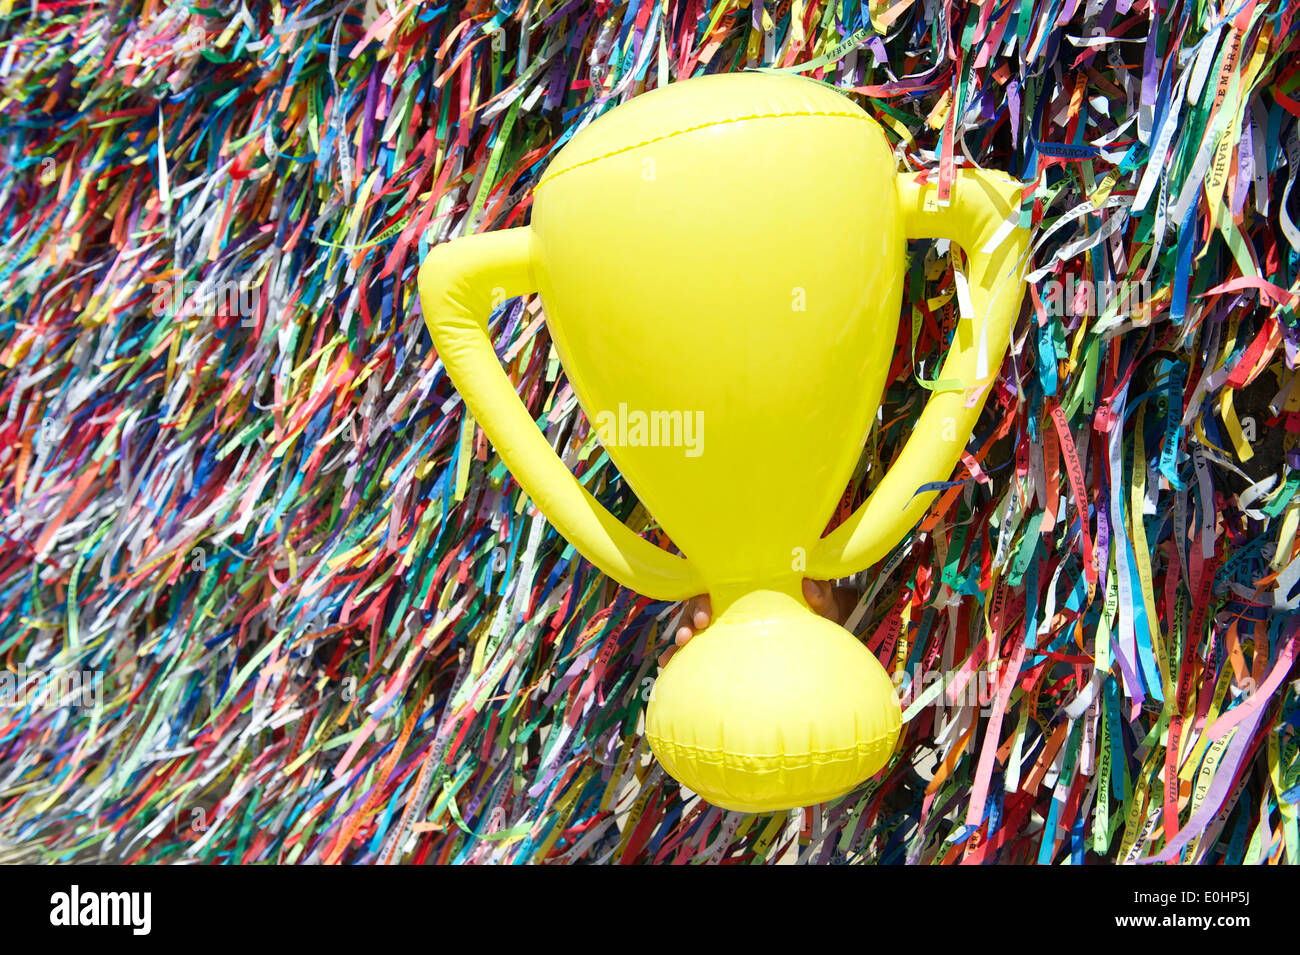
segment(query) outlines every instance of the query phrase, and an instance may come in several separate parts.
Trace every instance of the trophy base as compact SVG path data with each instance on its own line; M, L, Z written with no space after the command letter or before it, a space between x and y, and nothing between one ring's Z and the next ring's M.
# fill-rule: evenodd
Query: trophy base
M714 805L744 812L773 812L816 804L844 795L880 769L892 754L901 724L901 710L888 674L868 649L845 629L813 613L801 597L797 579L789 590L753 590L729 602L715 598L716 620L675 654L654 685L646 717L646 733L655 756L673 778Z

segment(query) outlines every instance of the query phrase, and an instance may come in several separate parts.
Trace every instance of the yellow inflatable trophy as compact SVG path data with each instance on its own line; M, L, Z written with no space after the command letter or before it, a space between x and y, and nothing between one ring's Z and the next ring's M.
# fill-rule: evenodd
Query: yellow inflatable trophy
M649 742L666 772L713 804L750 813L788 809L839 797L880 769L893 751L902 717L889 675L865 646L845 630L813 613L802 596L801 578L839 579L871 566L907 533L935 495L917 487L949 478L982 408L987 383L1001 363L1020 301L1027 234L1018 227L1021 184L995 173L959 169L948 203L937 202L937 182L897 173L881 128L853 102L826 85L791 75L744 73L693 78L634 98L585 127L556 155L537 186L530 226L456 239L432 249L418 276L424 316L443 365L507 466L547 518L585 557L622 584L661 601L711 594L714 622L672 658L656 682L645 720ZM960 321L940 376L971 387L933 394L908 442L867 501L831 534L821 536L872 428L894 348L902 291L906 238L947 237L964 251L971 314ZM516 394L485 332L490 309L505 298L540 291L549 329L569 380L619 471L683 555L656 548L612 516L572 477Z

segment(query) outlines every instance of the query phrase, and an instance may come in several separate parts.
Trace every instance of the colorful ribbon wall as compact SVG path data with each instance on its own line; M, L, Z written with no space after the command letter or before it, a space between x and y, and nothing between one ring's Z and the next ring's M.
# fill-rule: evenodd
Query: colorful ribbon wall
M184 862L1054 863L1298 861L1298 693L1291 681L1300 618L1297 267L1300 250L1297 3L1130 0L630 2L83 3L0 0L0 474L0 860ZM976 437L917 533L862 579L852 626L898 677L908 721L895 760L877 778L838 802L786 816L739 816L687 799L653 762L637 729L677 607L650 602L603 579L535 514L461 405L427 340L412 279L423 252L448 237L525 223L533 185L555 151L595 116L641 92L687 76L752 68L793 69L850 91L884 126L903 166L949 177L958 163L1005 169L1029 182L1023 218L1037 230L1030 294ZM883 424L871 438L845 507L865 497L911 431L959 313L952 255L935 244L914 246ZM639 529L649 522L596 443L550 346L538 301L512 300L491 318L499 354L541 426L590 491ZM737 204L798 187L733 170Z

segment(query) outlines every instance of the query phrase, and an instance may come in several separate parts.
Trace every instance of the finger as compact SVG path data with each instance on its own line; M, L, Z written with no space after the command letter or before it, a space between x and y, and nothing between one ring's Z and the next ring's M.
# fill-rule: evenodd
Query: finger
M683 647L695 634L694 630L690 627L684 625L678 628L674 637L674 643L660 655L659 660L661 666L666 666L669 661L679 648Z
M706 594L696 598L693 602L694 606L690 618L695 630L699 631L707 627L711 621L711 598Z
M680 618L680 623L684 626L693 628L695 616L697 611L700 606L703 595L697 595L686 600L683 607Z
M683 622L674 635L674 643L659 655L659 665L665 667L676 651L694 636L696 630L708 626L710 605L708 595L700 595L687 600L681 618Z
M832 589L829 581L816 581L806 578L803 581L803 595L813 610L821 616L829 617L834 609L834 604L832 598Z

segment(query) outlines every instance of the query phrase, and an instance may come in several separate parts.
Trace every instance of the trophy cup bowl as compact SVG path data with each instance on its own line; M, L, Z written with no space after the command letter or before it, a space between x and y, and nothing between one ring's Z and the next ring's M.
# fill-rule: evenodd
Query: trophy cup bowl
M650 746L669 775L717 806L753 812L787 809L838 798L884 766L894 748L902 718L889 676L860 640L811 611L802 594L802 577L839 578L867 568L903 537L934 496L918 487L949 477L984 402L979 384L999 365L1020 298L1019 264L1027 239L1017 224L1020 184L993 173L962 170L947 203L923 176L896 176L894 157L881 128L855 104L825 84L790 75L744 73L695 78L636 97L591 123L558 152L537 185L530 226L458 239L434 248L419 270L421 301L439 355L474 416L535 504L586 557L619 582L660 600L710 593L714 621L673 658L655 683L645 722ZM935 393L907 444L866 503L830 535L822 535L871 431L894 350L908 237L949 237L967 252L973 316L960 322L941 374L971 384L973 391ZM621 475L682 553L660 550L625 527L574 481L520 401L486 338L486 320L493 302L540 291L551 337L578 399Z

